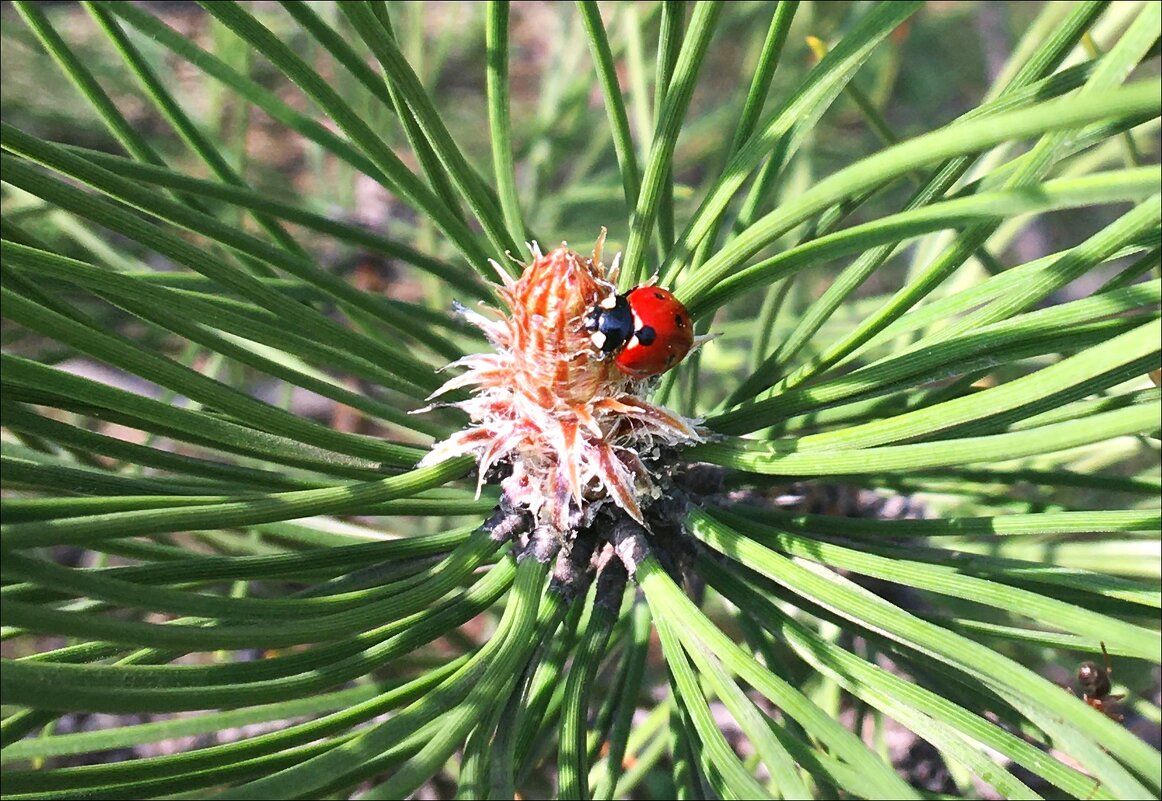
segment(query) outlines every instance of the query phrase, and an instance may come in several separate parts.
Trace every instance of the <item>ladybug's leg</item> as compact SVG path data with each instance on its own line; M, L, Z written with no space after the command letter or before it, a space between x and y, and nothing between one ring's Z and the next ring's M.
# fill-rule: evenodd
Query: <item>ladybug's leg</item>
M1112 720L1120 723L1124 721L1124 715L1117 712L1112 708L1112 702L1119 700L1124 696L1119 695L1115 696L1112 695L1099 698L1092 698L1087 695L1083 695L1083 700L1096 710L1104 714Z
M575 352L568 355L568 360L574 360L582 356L586 356L597 361L604 361L609 354L604 351L596 338L605 336L597 332L590 337L592 348L585 350Z

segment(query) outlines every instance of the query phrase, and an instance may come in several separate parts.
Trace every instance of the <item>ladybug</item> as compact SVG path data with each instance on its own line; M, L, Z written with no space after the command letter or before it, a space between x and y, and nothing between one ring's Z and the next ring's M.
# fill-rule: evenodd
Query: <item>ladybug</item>
M1082 700L1097 710L1105 714L1116 722L1121 722L1125 719L1114 707L1115 703L1124 697L1123 695L1111 695L1112 686L1110 679L1112 668L1109 655L1104 642L1100 642L1105 664L1104 668L1091 661L1083 662L1077 669L1077 679L1082 691Z
M694 345L693 326L686 308L670 291L657 286L639 286L625 294L612 294L590 310L584 321L586 329L591 332L591 341L603 356L614 354L616 367L625 375L639 379L661 374L679 363Z

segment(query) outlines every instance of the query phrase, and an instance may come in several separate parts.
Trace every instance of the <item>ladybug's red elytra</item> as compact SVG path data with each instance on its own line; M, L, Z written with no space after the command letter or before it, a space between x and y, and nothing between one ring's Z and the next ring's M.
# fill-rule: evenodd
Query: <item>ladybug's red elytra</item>
M670 291L659 286L638 286L624 295L612 295L593 308L585 317L585 327L590 331L593 344L603 355L615 354L615 364L622 373L633 378L641 379L660 374L677 365L692 348L694 341L693 325L686 308Z

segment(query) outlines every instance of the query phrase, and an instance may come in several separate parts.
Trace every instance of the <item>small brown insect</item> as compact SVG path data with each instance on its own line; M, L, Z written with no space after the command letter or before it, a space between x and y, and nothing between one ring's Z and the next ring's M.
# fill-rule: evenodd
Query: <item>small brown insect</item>
M1077 680L1082 690L1082 700L1097 710L1118 722L1122 722L1124 717L1112 709L1112 705L1125 696L1119 694L1110 695L1112 668L1110 658L1103 641L1101 645L1105 664L1104 668L1091 661L1082 662L1077 671Z

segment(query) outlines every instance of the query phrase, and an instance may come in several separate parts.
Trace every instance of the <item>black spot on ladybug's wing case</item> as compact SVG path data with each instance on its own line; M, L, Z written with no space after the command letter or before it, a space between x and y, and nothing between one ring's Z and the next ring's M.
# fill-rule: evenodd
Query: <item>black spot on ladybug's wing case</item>
M636 337L640 345L645 346L649 346L653 344L656 339L656 332L653 327L646 325L636 331Z
M684 316L679 313L675 313L674 317L675 319L675 324L680 328L684 328L686 325L686 320Z

